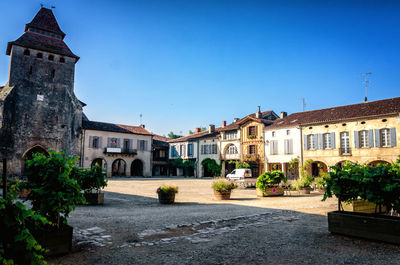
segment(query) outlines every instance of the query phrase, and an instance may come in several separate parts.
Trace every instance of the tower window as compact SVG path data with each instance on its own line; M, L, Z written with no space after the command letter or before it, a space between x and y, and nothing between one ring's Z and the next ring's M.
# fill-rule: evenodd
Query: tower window
M43 54L41 53L37 53L37 58L43 58Z
M30 66L29 71L29 75L32 75L32 70L33 72L32 66Z
M54 80L55 74L55 70L53 69L51 73L51 76Z
M61 57L60 59L60 63L65 63L65 58Z
M29 49L25 49L24 51L24 55L29 56L30 54L30 50Z
M48 60L53 61L54 59L54 55L49 55L48 58Z

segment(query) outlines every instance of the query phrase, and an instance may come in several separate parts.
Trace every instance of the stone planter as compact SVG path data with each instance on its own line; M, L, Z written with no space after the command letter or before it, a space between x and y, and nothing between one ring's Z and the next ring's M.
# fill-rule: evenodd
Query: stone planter
M214 189L214 195L216 200L229 200L231 195L231 190L227 191L219 192L221 191L215 191Z
M342 206L344 211L352 212L367 213L375 213L376 205L375 203L370 202L363 200L356 200L358 201L353 201L353 202L349 204L342 202L341 203ZM381 211L384 212L386 211L386 207L385 206L381 206ZM379 213L379 207L378 205L377 210Z
M32 234L41 246L50 251L46 253L45 252L45 256L51 256L56 255L67 254L71 250L72 244L73 227L66 225L62 225L58 228L49 226L44 227L29 229Z
M349 212L343 212L335 211L328 213L328 228L330 232L344 235L357 237L387 242L389 243L400 244L400 218L398 217L372 214Z
M84 196L88 205L102 205L104 202L104 193L84 193Z
M300 188L298 191L300 195L306 195L311 193L311 187L302 187L304 188Z
M158 195L160 205L161 204L173 204L175 199L175 193L163 193L159 192Z
M258 197L262 197L279 196L283 196L284 194L284 188L282 187L270 187L272 188L267 188L265 192L258 188L256 188L256 193Z

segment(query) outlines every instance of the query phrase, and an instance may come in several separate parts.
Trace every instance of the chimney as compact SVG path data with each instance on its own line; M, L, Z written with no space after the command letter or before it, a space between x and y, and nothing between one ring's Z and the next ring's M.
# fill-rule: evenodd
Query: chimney
M139 126L144 129L146 127L144 126L146 125L142 124Z
M200 133L201 129L199 128L195 128L195 134Z
M256 114L256 118L261 118L261 115L260 106L258 106L258 110Z
M287 116L287 112L281 112L280 115L281 120L282 119L286 117Z
M222 121L222 127L224 128L226 125L226 121L224 121L226 120Z
M210 124L209 127L209 133L211 133L215 131L215 125Z
M240 119L238 118L234 118L233 121L236 122Z

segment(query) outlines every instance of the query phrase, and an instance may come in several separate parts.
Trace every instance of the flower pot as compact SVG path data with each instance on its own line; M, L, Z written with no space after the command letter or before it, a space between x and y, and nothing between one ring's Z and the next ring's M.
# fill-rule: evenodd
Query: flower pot
M304 195L312 193L311 192L311 187L302 187L304 188L300 188L298 191L300 195Z
M215 191L214 189L214 195L216 200L229 200L231 195L231 190L227 191Z
M60 225L60 227L44 226L46 227L36 227L32 225L28 225L32 228L29 229L32 234L38 242L42 247L49 250L44 256L51 256L56 255L67 254L71 250L72 244L73 227L66 225Z
M175 193L164 193L160 192L158 193L159 203L162 204L173 204L175 199Z
M258 188L256 188L256 193L258 197L262 197L279 196L283 196L284 194L284 188L282 187L270 187L265 190L265 192Z
M88 205L102 205L104 202L104 193L84 193L84 196Z
M375 209L377 209L377 211L379 211L379 207L380 206L376 207L376 204L368 201L362 200L356 200L358 201L354 201L351 203L350 204L342 202L341 203L342 206L344 211L352 212L367 213L375 213ZM385 206L381 206L381 211L384 212L386 211L386 207Z
M382 215L361 213L349 212L336 211L332 212L328 212L328 228L330 232L344 235L357 237L387 242L389 243L400 244L400 217Z

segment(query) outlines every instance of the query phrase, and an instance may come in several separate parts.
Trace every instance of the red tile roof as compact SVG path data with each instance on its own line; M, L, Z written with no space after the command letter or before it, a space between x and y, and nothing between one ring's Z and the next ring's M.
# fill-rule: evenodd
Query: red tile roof
M220 131L226 131L235 130L239 129L240 124L246 120L250 118L250 119L258 121L268 125L273 123L273 121L264 119L257 119L256 117L256 113L252 113L242 118L237 121L227 125L228 126L222 127L224 128L221 127ZM271 115L276 116L278 116L271 110L267 111L261 112L261 117L266 117Z
M215 131L211 133L207 130L197 133L182 137L174 139L170 139L169 142L172 143L178 142L191 141L206 137L211 137L216 136L219 134L222 127L217 127L219 128L215 128Z
M123 133L134 134L147 135L152 136L150 135L154 135L145 129L139 126L133 126L117 124L107 123L102 122L90 121L82 120L82 125L83 129L92 130L105 131Z
M395 114L400 113L400 97L374 101L355 104L335 107L303 112L294 113L282 119L275 120L273 124L268 127L268 129L286 127L290 127L302 124L307 124L329 122L353 119L360 118L364 118L388 114Z
M29 27L30 28L34 28L42 30L51 32L62 36L63 39L66 34L60 29L60 28L54 15L51 9L44 8L42 7L38 12L30 23L26 24L25 31L27 31Z
M169 138L153 134L153 139L159 141L167 142L173 139Z

